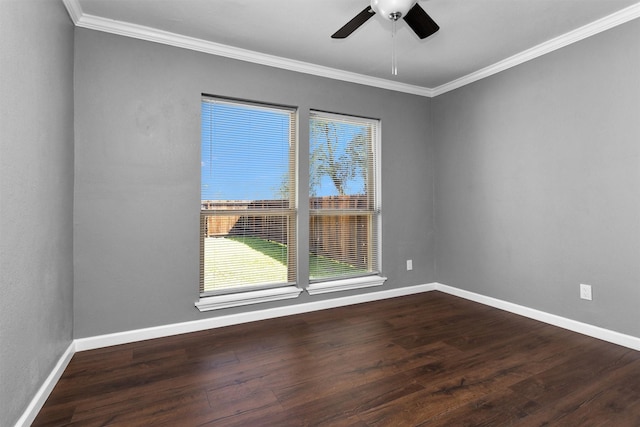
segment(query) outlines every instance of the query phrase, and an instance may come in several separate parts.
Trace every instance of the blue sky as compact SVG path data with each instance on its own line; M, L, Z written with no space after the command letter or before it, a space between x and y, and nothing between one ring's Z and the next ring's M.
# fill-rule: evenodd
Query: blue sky
M201 176L202 190L201 195L203 200L251 200L274 199L288 170L289 142L289 115L271 110L255 109L250 107L202 102L202 125Z
M282 183L288 174L289 138L289 113L270 109L241 105L203 101L201 133L202 142L201 157L201 200L257 200L281 198ZM337 155L344 154L347 143L362 127L344 124L341 129L345 138L340 140ZM324 176L315 192L317 196L337 195L337 191L329 178ZM347 187L351 194L359 192L363 186L362 179L358 178L349 183ZM300 143L309 143L307 135Z

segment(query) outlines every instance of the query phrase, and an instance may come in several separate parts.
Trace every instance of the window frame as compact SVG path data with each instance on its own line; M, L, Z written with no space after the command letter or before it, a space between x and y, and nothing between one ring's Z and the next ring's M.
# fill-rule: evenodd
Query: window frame
M372 135L370 143L373 160L373 178L369 177L374 186L373 194L367 196L372 198L372 207L366 210L366 214L371 216L372 228L375 232L375 248L370 249L375 253L376 270L348 277L327 277L311 279L309 270L309 283L305 290L311 295L321 294L383 285L387 278L381 275L382 265L382 212L381 189L381 130L382 126L381 120L360 116L336 113L311 109L309 113L309 146L311 142L311 122L314 117L321 117L325 119L347 122L358 122L372 126ZM344 213L342 209L313 209L309 208L309 214L307 220L310 225L312 216L320 216ZM348 215L357 215L364 212L353 209ZM311 148L307 160L309 166L311 163ZM311 226L309 225L308 233L311 241ZM311 245L309 243L308 252L310 252Z
M255 285L247 285L236 288L228 287L213 291L205 291L205 217L209 215L216 216L220 215L241 214L242 211L226 210L209 210L203 209L202 196L200 210L200 236L199 299L195 304L200 311L205 311L285 299L296 298L303 291L297 284L298 211L297 189L299 145L299 111L295 107L202 94L201 98L201 124L204 119L204 113L202 106L206 101L237 106L244 106L289 113L291 118L290 141L291 145L288 164L289 184L289 197L282 200L288 200L288 207L284 209L266 210L251 212L259 216L277 215L287 218L287 281L282 283L270 283ZM203 140L201 136L200 147L203 148Z

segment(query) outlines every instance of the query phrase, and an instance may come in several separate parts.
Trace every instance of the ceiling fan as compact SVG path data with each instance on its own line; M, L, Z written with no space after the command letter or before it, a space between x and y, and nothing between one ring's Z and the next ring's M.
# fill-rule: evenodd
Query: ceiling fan
M343 39L347 37L372 17L376 13L391 21L395 22L402 17L421 40L433 34L439 30L438 24L418 5L417 0L371 0L370 6L368 6L330 37L336 39Z

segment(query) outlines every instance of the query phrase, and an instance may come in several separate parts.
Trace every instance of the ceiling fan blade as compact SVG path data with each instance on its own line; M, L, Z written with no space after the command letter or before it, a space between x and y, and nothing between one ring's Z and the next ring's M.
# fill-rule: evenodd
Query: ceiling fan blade
M416 3L409 11L404 18L407 23L420 39L423 39L437 32L440 28L436 22Z
M358 14L346 24L330 37L336 39L344 39L357 29L374 15L375 13L368 5L363 11Z

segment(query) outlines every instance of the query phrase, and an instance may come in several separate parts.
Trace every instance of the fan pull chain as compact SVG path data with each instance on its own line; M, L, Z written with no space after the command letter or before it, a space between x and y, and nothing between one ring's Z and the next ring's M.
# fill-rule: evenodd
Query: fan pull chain
M392 23L392 70L391 70L393 75L398 75L397 59L396 44L396 20L393 20Z

